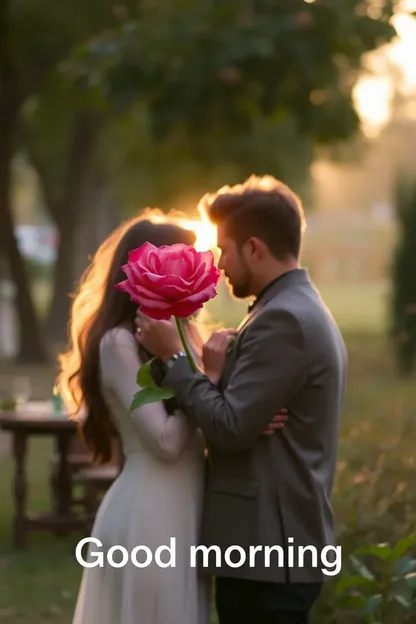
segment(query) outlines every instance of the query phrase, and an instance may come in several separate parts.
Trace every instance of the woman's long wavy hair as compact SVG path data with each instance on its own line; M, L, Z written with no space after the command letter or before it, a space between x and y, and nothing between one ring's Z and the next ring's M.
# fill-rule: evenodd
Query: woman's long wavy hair
M129 252L148 242L158 246L180 243L195 245L195 233L171 223L156 223L141 217L132 219L119 227L105 240L96 253L90 265L82 276L72 304L69 326L70 343L67 351L59 355L60 370L56 385L64 403L72 417L76 418L82 410L86 414L80 421L81 434L97 462L103 464L110 462L113 457L113 437L116 432L112 424L111 415L102 394L100 382L100 367L99 356L100 342L106 332L120 325L130 327L134 331L137 305L132 302L127 294L115 289L114 285L126 278L120 267L127 263Z

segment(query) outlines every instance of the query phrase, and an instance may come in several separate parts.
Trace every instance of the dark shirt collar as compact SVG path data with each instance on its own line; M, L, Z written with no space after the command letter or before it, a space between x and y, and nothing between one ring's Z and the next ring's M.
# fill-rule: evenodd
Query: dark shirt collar
M249 305L247 310L249 314L253 309L271 288L278 282L284 278L288 275L300 270L296 268L288 271L282 274L267 284L260 292L257 296L255 300Z

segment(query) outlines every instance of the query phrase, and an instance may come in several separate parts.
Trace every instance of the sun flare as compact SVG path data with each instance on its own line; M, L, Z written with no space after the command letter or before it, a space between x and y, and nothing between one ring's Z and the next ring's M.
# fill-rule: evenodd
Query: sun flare
M210 250L216 253L217 249L217 233L216 226L211 223L203 213L200 219L188 219L185 214L174 211L167 213L163 213L159 210L155 209L146 210L143 216L159 223L168 222L174 223L186 229L191 230L195 233L196 237L195 248L199 251L205 251Z
M392 21L398 35L393 42L373 52L368 58L368 65L369 73L365 73L358 82L354 90L354 100L359 112L366 134L376 136L380 130L388 121L391 115L395 84L395 79L392 73L392 66L399 70L400 76L400 87L404 94L414 93L416 88L416 66L414 61L416 50L416 20L406 12L416 10L416 0L403 1L401 10L394 17Z
M178 223L187 229L192 230L196 235L196 240L195 247L198 251L215 250L216 248L217 235L215 226L202 220L183 220Z

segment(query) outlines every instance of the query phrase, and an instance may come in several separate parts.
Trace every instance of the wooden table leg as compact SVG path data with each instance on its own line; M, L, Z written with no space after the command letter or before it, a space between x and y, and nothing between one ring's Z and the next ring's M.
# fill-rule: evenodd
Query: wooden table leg
M71 474L69 466L68 457L70 446L70 442L72 438L72 434L64 433L60 433L57 438L59 455L59 463L57 479L58 493L58 514L62 516L66 516L70 513L71 509L72 493Z
M26 463L27 437L25 432L21 431L15 431L13 437L13 448L15 463L14 490L15 508L15 514L13 532L13 541L15 549L24 549L26 545L26 502L27 494L26 471Z

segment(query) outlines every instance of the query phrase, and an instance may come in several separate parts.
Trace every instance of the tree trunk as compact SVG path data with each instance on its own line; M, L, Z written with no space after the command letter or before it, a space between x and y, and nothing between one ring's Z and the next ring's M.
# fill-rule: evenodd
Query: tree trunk
M67 327L70 307L70 296L75 287L74 260L77 249L77 232L80 226L82 211L88 210L87 201L95 159L95 149L97 145L101 123L99 115L94 111L85 110L78 113L75 118L72 140L68 150L68 157L63 199L58 206L47 206L59 229L60 243L53 281L53 293L49 310L46 319L49 340L59 345L68 341Z
M66 328L68 323L70 302L69 295L74 289L72 268L75 251L75 226L71 223L60 232L60 241L58 255L54 269L52 298L46 318L46 326L48 329L48 340L55 345L64 343L67 339L67 332Z
M19 95L13 66L10 61L10 57L8 48L6 2L0 15L0 224L0 239L11 276L16 288L16 306L20 339L20 345L18 359L25 362L40 363L46 361L47 357L42 340L25 264L19 249L15 235L15 229L11 201L11 193L12 163L14 154L19 108L22 100Z
M77 282L87 267L91 258L95 253L100 245L107 237L120 223L120 218L116 207L109 196L108 189L104 178L96 177L93 184L88 197L88 210L82 212L80 226L78 230L76 248L77 246L77 253L74 257L74 274Z

